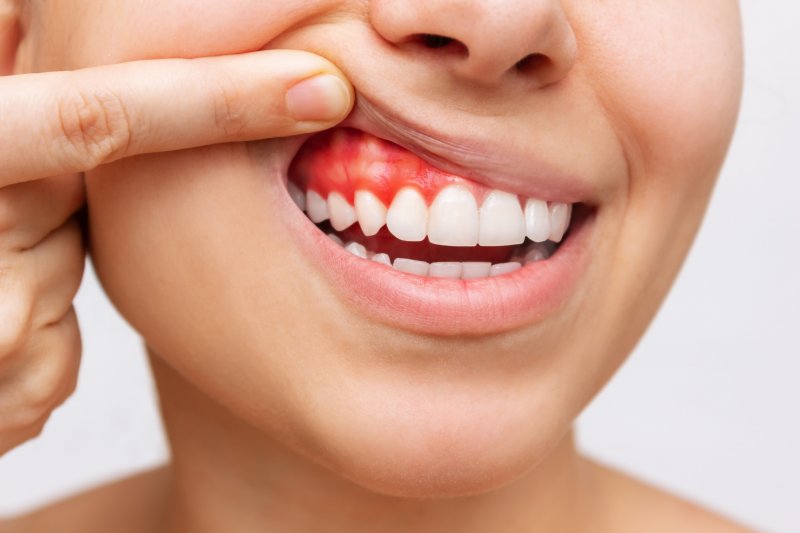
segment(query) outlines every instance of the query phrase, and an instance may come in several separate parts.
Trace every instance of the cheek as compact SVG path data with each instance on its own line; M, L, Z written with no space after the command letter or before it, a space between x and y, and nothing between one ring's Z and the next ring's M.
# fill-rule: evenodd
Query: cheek
M75 69L134 60L179 57L187 58L241 53L260 49L276 36L307 19L323 14L332 6L341 3L333 0L175 0L121 0L110 2L103 0L68 0L61 2L39 2L30 35L34 43L32 62L37 70Z
M737 113L741 91L742 71L740 22L737 4L729 0L673 1L626 5L606 10L614 16L603 13L599 6L582 8L580 25L587 43L585 63L599 99L621 129L620 134L632 150L629 156L633 165L642 165L645 172L692 170L682 178L690 181L700 175L716 174L712 170L719 165L729 142Z
M618 323L629 323L625 346L632 346L666 294L695 236L734 129L742 88L742 51L738 4L729 0L672 0L652 3L584 4L575 9L586 55L583 64L597 98L615 125L617 136L625 148L629 176L628 193L619 207L621 220L611 276L606 282L606 293L621 303L616 313L609 313L604 331L616 331Z

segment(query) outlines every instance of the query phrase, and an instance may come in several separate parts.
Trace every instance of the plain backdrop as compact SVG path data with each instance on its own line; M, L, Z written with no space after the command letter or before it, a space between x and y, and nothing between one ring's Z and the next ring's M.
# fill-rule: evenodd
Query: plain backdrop
M631 358L578 420L579 444L588 454L764 531L779 533L800 533L800 290L800 171L800 3L796 0L744 1L747 74L744 102L737 134L701 232L669 298ZM166 461L167 450L156 413L152 387L139 339L107 302L90 269L76 301L86 347L77 393L55 412L42 435L0 459L0 515L22 512L62 496Z

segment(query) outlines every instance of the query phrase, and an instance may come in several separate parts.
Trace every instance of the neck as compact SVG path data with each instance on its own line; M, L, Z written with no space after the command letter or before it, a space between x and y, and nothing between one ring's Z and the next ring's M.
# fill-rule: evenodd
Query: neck
M172 533L190 531L197 533L228 531L239 533L270 531L292 532L307 531L344 532L378 530L388 533L414 531L420 533L451 531L478 533L498 531L524 531L528 533L586 531L592 481L587 462L577 454L571 430L542 462L509 484L487 493L447 499L413 499L381 495L365 489L296 454L231 413L197 389L155 355L151 359L173 458L165 532Z

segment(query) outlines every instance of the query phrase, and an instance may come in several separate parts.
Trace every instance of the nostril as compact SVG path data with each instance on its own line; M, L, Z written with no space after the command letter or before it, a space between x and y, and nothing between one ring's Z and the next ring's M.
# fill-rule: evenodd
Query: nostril
M516 70L521 73L528 73L537 70L539 70L548 65L550 61L544 54L534 53L526 56L517 62L515 66Z
M451 38L444 36L432 34L423 34L418 37L422 44L428 48L442 48L454 42L455 40Z
M468 52L466 45L456 39L450 37L434 34L416 34L411 37L410 41L418 44L427 49L437 50L438 49L446 49L446 51L466 55Z

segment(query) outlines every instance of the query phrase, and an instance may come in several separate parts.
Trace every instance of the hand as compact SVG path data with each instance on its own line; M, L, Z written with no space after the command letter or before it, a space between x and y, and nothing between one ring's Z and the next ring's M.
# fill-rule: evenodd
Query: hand
M82 277L86 253L76 215L85 200L82 172L127 156L221 143L288 136L329 128L346 116L353 103L353 89L333 65L314 54L296 51L263 51L245 55L187 60L151 60L75 71L0 77L0 454L39 434L49 416L74 390L81 350L80 334L72 302Z

